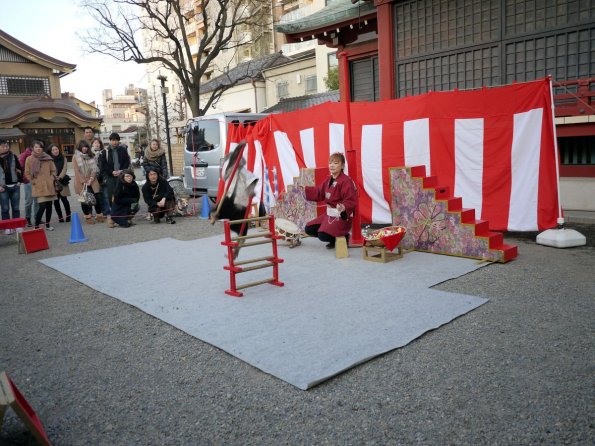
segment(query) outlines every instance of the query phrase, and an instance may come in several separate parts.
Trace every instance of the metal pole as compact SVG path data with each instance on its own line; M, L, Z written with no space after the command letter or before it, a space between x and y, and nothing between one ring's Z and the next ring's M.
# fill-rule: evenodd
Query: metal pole
M166 94L167 90L165 86L165 81L167 80L167 76L160 75L156 78L161 81L161 89L163 101L164 114L166 131L166 136L167 142L169 163L169 167L170 175L173 176L173 165L171 147L170 135L168 115L167 109L167 105Z

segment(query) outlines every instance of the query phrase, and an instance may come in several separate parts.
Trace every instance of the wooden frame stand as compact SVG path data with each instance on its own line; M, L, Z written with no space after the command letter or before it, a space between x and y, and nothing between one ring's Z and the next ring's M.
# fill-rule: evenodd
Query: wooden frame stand
M385 247L380 247L363 245L362 249L364 261L365 260L381 263L385 263L402 258L403 254L402 250L399 246L392 252Z

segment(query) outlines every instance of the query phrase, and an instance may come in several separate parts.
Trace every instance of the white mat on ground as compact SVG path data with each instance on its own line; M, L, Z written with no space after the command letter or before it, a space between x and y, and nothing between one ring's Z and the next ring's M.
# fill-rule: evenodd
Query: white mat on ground
M333 250L327 250L318 240L306 239L300 247L292 249L279 242L279 256L285 260L280 266L280 280L286 284L283 288L267 284L245 289L242 299L223 294L229 287L229 273L222 268L226 263L221 236L181 242L170 238L46 259L41 262L88 286L136 307L285 381L305 390L339 373L388 351L404 346L427 331L434 329L485 303L487 299L429 289L432 285L470 272L484 265L475 260L413 252L396 261L384 264L362 260L361 249L350 249L350 258L335 260ZM238 275L238 285L273 276L270 267ZM242 249L239 260L271 255L270 244Z

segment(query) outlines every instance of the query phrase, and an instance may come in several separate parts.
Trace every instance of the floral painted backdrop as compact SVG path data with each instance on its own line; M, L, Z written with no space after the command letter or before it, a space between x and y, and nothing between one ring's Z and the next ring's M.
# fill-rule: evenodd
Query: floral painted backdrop
M447 212L447 200L436 200L434 189L423 189L423 178L413 178L409 168L391 168L390 173L392 196L391 208L393 225L404 226L407 230L406 234L400 244L401 248L494 261L503 261L503 251L489 250L489 241L487 237L475 237L475 225L461 223L461 212Z
M316 203L307 201L304 194L303 189L294 186L294 185L311 186L315 186L315 169L300 169L300 176L294 179L294 184L288 187L287 191L283 193L275 205L271 210L271 214L278 218L286 219L296 224L301 231L303 232L307 222L317 217Z

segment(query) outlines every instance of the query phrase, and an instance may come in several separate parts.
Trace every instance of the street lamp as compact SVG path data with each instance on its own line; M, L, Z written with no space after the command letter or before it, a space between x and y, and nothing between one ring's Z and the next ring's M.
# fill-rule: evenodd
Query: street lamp
M163 100L164 114L166 131L167 145L168 149L169 165L170 175L173 176L173 165L171 147L170 135L168 114L167 110L167 106L166 93L168 93L168 90L165 84L167 77L162 75L160 75L156 78L161 81L161 91Z

